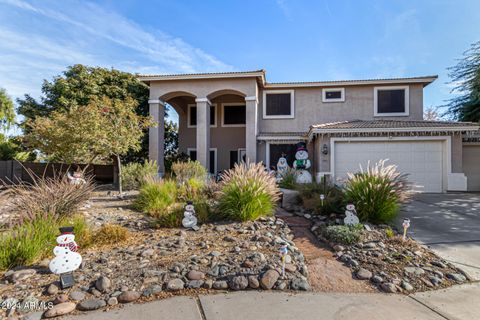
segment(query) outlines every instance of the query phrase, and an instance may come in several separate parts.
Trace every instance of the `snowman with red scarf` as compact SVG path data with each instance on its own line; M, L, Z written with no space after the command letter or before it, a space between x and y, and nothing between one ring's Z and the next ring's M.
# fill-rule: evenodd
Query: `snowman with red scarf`
M77 252L78 246L75 241L75 237L73 233L73 227L61 227L60 230L61 235L56 238L57 244L53 251L55 258L50 261L49 268L54 274L60 274L69 273L79 268L81 264L82 260L81 255Z
M311 168L311 163L308 157L308 152L306 148L306 144L303 142L299 142L297 145L297 150L295 156L295 160L293 166L296 171L296 182L300 184L312 183L312 177L310 173L307 169Z

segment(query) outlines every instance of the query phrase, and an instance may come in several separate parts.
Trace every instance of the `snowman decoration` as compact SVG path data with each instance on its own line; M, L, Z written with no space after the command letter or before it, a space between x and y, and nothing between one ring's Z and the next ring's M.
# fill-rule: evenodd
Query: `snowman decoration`
M56 238L57 244L53 251L55 258L52 259L49 265L49 269L50 269L52 273L60 275L62 282L62 286L64 286L64 278L63 278L65 274L71 274L75 270L79 268L82 262L82 258L78 252L78 246L75 241L75 237L73 233L73 227L62 227L58 230L60 230L61 235ZM71 278L73 282L73 276L68 277Z
M286 157L285 159L285 154L282 153L282 155L279 159L277 163L277 172L276 179L277 181L281 181L283 178L284 174L288 171L289 167L287 161Z
M308 153L306 149L306 145L303 141L297 144L297 150L295 156L296 159L293 164L294 169L296 169L296 182L300 184L311 183L312 181L312 177L310 173L307 169L311 168L311 163L308 157Z
M195 230L198 230L197 222L197 218L195 216L195 212L194 207L192 201L188 201L186 207L185 205L184 217L182 220L182 226L188 229L191 228Z
M348 204L346 207L344 222L345 225L354 225L359 224L359 219L356 214L355 206L352 204Z

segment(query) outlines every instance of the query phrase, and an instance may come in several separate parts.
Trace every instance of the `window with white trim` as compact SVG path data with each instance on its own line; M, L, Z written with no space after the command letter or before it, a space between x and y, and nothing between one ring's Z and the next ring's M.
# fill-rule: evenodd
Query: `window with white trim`
M222 103L222 127L244 127L246 124L246 103Z
M197 108L196 104L189 104L188 107L187 127L190 128L195 128L197 124ZM212 127L216 127L216 105L214 104L210 106L210 126Z
M374 116L409 116L409 86L395 86L393 87L374 87Z
M322 89L322 102L326 103L333 102L344 102L345 100L345 88L326 88Z
M294 118L294 90L268 90L263 92L263 119L275 119L290 118Z

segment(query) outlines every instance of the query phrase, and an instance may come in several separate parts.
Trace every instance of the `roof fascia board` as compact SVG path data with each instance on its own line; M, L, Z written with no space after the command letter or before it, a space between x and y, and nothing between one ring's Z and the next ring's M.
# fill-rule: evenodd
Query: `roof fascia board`
M266 89L282 88L303 87L326 87L347 86L370 85L406 84L419 83L427 85L431 83L437 79L436 75L435 77L415 78L407 79L375 80L362 80L340 81L311 82L297 83L266 83L265 86Z

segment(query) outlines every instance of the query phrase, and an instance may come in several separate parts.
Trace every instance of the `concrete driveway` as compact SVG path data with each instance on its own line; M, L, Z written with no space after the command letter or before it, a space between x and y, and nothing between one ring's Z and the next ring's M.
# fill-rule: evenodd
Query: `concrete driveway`
M401 229L402 219L408 217L411 221L411 227L408 234L415 239L429 246L443 258L454 263L460 268L465 271L475 280L480 280L480 194L452 193L448 194L419 194L415 196L413 201L404 207L401 212L397 221L397 226Z

